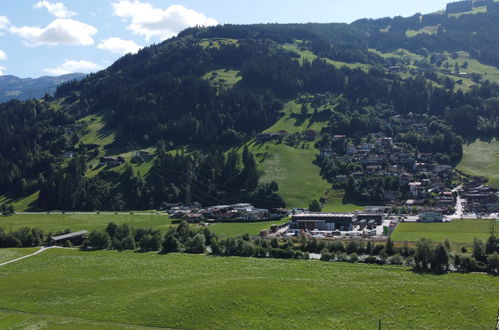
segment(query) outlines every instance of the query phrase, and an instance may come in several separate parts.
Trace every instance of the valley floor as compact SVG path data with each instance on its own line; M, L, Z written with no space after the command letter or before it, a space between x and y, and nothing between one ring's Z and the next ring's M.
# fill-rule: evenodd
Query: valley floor
M496 319L499 291L496 278L481 274L449 274L441 276L415 274L405 267L287 260L240 258L221 258L208 256L104 251L90 252L62 249L52 249L42 254L0 268L0 328L13 328L65 329L120 328L147 326L197 329L216 328L257 328L261 329L300 328L375 329L380 318L384 329L483 329L492 328Z

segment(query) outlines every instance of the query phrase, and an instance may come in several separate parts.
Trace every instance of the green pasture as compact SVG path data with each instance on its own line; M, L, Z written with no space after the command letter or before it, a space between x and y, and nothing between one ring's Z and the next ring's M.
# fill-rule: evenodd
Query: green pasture
M449 274L440 276L415 274L406 267L288 260L216 257L172 254L142 253L106 251L98 252L85 252L74 250L50 250L42 254L0 268L0 328L35 328L39 329L68 328L82 329L145 326L191 329L234 329L239 328L266 329L377 329L380 318L384 329L493 329L496 321L499 292L496 278L482 274Z

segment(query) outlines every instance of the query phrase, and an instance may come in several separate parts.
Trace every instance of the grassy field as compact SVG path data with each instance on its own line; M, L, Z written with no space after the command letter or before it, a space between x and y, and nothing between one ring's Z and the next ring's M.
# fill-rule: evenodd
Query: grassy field
M301 104L296 103L294 99L285 104L282 111L283 115L275 124L264 132L278 132L282 130L286 131L290 134L296 133L300 133L304 132L309 129L319 132L323 128L327 126L329 118L320 118L320 111L319 114L319 118L322 120L313 120L311 106L309 106L310 111L310 115L303 117L300 112L301 110Z
M413 37L414 37L420 34L427 34L432 35L437 33L439 26L437 25L435 26L427 26L421 29L417 30L407 30L406 32L406 36L410 38Z
M499 188L499 141L495 139L489 142L478 140L470 144L464 145L464 156L457 168L462 171L470 175L487 177L490 180L489 185L495 188Z
M240 75L240 71L233 70L229 69L219 69L217 70L211 71L207 73L203 76L203 79L210 81L211 84L217 87L228 89L234 87L238 82L242 80L242 76Z
M65 321L74 322L75 328L108 328L106 322L133 325L196 329L227 329L244 328L267 329L289 328L338 329L376 329L381 318L385 329L490 329L495 325L499 292L496 278L480 274L450 274L442 276L430 276L414 274L404 267L360 265L322 262L266 259L222 258L174 254L170 255L110 252L84 252L73 250L50 250L43 254L0 268L0 327L27 328L34 322L41 328L49 329ZM21 311L26 314L17 314L11 311ZM32 320L25 320L32 314ZM70 323L65 328L74 326Z
M428 238L435 242L441 242L448 238L451 243L472 243L474 238L479 238L485 242L489 236L490 220L474 220L467 219L463 220L455 220L451 222L441 223L418 223L410 222L400 223L393 234L392 237L394 241L410 241L414 242L418 241L422 238Z
M163 229L167 229L171 224L171 220L165 215L118 215L88 214L81 215L65 214L28 214L30 215L21 214L7 217L0 217L0 226L8 230L16 230L25 227L37 228L41 229L46 233L69 229L72 231L89 230L87 231L97 230L101 230L105 228L110 221L118 224L128 223L133 227L139 227Z
M350 204L343 204L343 199L345 192L344 190L332 190L326 195L328 202L323 208L323 212L352 212L358 210L363 210L366 208L358 205Z
M13 248L9 249L0 249L0 263L6 262L23 256L28 255L35 252L39 248Z
M305 60L311 62L318 58L318 56L312 52L308 50L303 50L299 49L297 45L284 45L283 48L284 49L299 55L300 56L299 61L302 65ZM368 71L370 67L368 64L358 63L349 63L337 61L332 60L327 58L323 58L326 62L334 66L339 67L346 67L352 69L362 69Z
M149 228L158 229L165 231L172 225L172 221L165 215L133 215L81 214L77 215L67 214L62 215L58 214L32 214L28 215L23 214L6 217L0 216L0 226L9 231L10 229L15 230L25 227L37 228L41 229L46 233L60 231L67 229L74 231L86 230L90 231L95 230L101 230L105 228L110 221L119 224L126 223L135 228ZM213 224L209 227L213 232L224 235L228 237L236 237L248 233L251 235L258 235L262 229L270 229L271 224L281 224L287 221L276 221L252 223L227 223ZM2 258L0 253L0 262Z
M252 151L256 156L259 163L259 168L263 173L262 182L268 182L275 180L279 185L280 189L279 194L285 199L287 208L302 207L308 207L309 203L314 199L320 199L331 185L321 177L319 167L313 164L317 151L313 146L308 145L308 149L295 148L282 144L267 143L262 145L252 145Z

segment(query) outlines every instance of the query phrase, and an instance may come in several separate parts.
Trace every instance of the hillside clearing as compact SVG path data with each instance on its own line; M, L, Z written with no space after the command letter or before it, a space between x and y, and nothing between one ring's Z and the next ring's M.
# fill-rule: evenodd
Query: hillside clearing
M469 175L485 177L489 179L489 185L499 190L499 141L493 138L490 142L478 140L472 143L464 145L464 153L463 158L457 168L465 173L469 174Z
M266 143L258 145L251 145L252 151L255 155L259 164L259 168L263 173L261 181L266 182L276 181L280 188L279 193L286 202L286 208L303 207L307 207L312 200L321 198L330 187L330 184L320 176L320 168L313 163L317 154L317 150L307 143L304 149L295 148L282 144Z
M122 324L198 329L228 328L307 328L322 329L341 328L364 329L376 328L380 318L385 329L427 328L490 328L496 320L498 288L495 278L479 274L451 274L440 276L417 275L402 267L267 259L225 258L173 254L169 255L106 251L100 252L86 252L56 249L0 269L0 306L7 309L101 322L114 322ZM15 319L9 319L9 326L22 327Z

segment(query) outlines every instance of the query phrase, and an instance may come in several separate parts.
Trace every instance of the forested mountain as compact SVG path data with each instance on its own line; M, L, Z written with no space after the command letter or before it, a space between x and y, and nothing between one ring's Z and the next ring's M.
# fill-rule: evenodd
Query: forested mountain
M319 122L321 128L303 137L321 147L333 143L327 139L336 134L344 134L359 140L370 133L396 134L390 119L397 115L414 117L430 127L431 134L399 135L408 150L435 151L440 163L454 165L461 159L463 138L474 136L498 136L499 87L497 83L499 60L499 13L495 2L485 2L489 10L464 14L444 13L359 21L349 24L307 24L229 25L185 30L177 37L143 49L134 55L126 55L105 70L59 86L54 97L23 102L11 101L0 105L0 193L23 197L40 190L37 207L44 209L140 209L159 206L162 202L193 201L209 204L249 201L264 207L284 207L276 182L262 184L254 155L247 143L282 118L285 102L302 103L301 119Z
M46 76L35 78L21 78L10 75L6 75L0 76L0 102L6 102L13 99L21 100L25 100L33 98L37 99L42 97L46 94L53 94L55 91L58 85L72 80L79 80L84 78L86 74L78 73L73 73L54 77Z

